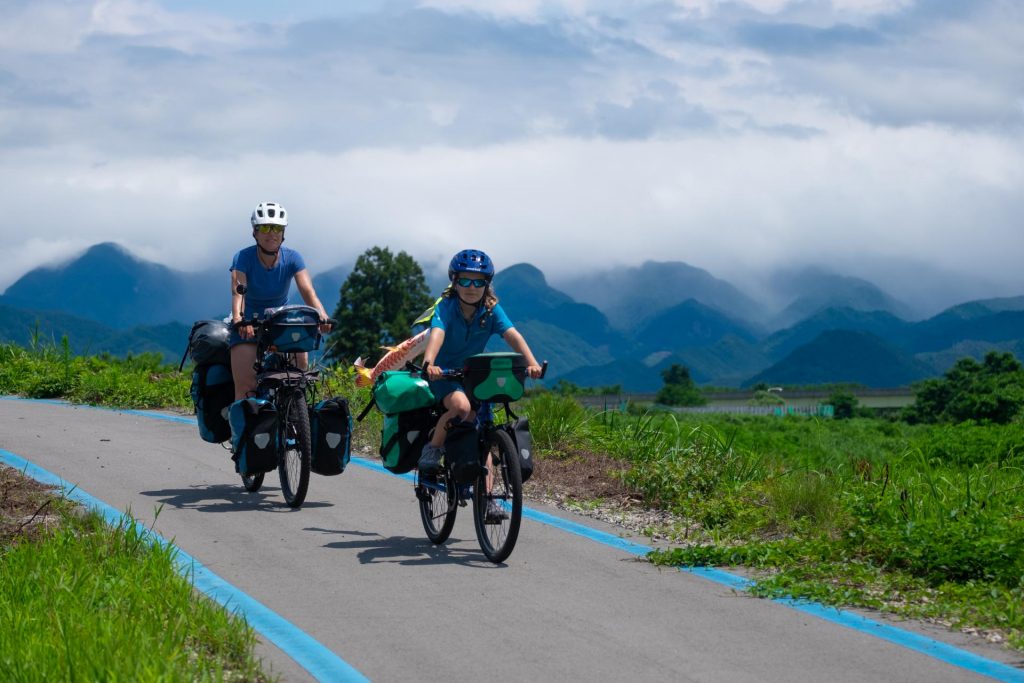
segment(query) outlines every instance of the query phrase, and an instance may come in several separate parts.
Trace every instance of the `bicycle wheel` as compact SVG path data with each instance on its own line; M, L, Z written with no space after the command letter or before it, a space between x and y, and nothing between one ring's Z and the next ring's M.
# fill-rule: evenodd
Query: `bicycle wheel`
M435 544L444 543L449 537L454 526L457 510L456 489L448 480L446 476L442 474L439 478L432 478L425 480L419 477L416 487L416 493L419 503L420 514L424 529L429 540Z
M282 421L280 439L280 453L278 469L283 493L286 503L293 508L301 507L306 495L310 476L311 446L310 429L308 409L302 393L292 394L288 405L286 418Z
M491 479L490 490L487 484L488 474L481 474L474 485L474 523L479 543L486 557L494 563L503 562L511 553L517 540L522 517L522 481L519 459L510 436L500 428L491 432L488 445L491 464L489 468ZM496 504L505 514L488 518L488 506Z
M243 486L247 491L254 492L258 491L262 486L264 479L264 472L251 475L240 475L242 480Z

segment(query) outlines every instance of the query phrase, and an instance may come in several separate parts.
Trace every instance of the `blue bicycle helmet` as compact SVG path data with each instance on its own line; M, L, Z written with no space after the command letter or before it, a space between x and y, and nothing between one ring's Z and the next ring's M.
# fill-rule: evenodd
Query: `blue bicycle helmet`
M457 273L477 273L483 275L488 282L494 277L494 266L489 256L482 251L474 249L467 249L459 252L451 259L448 271L449 280L454 281Z

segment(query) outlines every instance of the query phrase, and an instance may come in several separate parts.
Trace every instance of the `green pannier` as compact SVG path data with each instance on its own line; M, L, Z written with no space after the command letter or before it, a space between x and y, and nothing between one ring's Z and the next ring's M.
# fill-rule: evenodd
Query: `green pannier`
M384 416L382 431L380 453L384 466L388 471L398 474L409 472L416 466L436 420L428 407L396 414Z
M523 395L526 376L526 360L521 354L510 352L497 352L480 354L468 357L464 369L464 385L468 394L477 400L500 403L519 400Z
M391 415L407 411L428 407L435 403L435 398L427 381L421 377L408 371L388 371L382 373L378 378L373 389L373 399L380 410L387 415Z

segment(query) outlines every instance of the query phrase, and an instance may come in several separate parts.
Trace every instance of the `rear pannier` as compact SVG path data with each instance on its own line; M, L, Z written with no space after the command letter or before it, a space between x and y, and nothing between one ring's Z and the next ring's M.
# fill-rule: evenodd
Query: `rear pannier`
M229 347L230 327L228 323L220 320L201 320L194 323L189 335L187 352L196 365L220 364L230 365L230 351Z
M381 373L373 387L373 399L380 410L386 415L391 415L412 410L429 407L435 403L434 395L427 381L417 374L406 371L389 371Z
M534 469L534 460L532 456L532 438L527 417L519 417L508 427L508 431L513 440L519 455L519 459L522 477L522 481L525 482L532 476Z
M430 431L434 426L430 408L422 408L401 413L384 416L380 452L385 469L396 474L401 474L411 471L417 464L423 449L429 438Z
M350 445L352 422L347 400L343 398L332 398L322 400L310 409L310 420L312 449L311 470L315 473L327 476L337 475L343 472L350 460Z
M231 427L231 442L237 469L242 475L251 475L273 470L277 465L277 439L278 415L274 405L265 399L247 398L231 403L229 410L229 420Z
M319 326L319 312L312 307L301 305L291 305L266 310L267 335L265 340L280 352L285 353L314 351L319 348L320 339Z
M228 409L234 399L234 386L230 366L219 364L198 365L192 372L191 396L195 409L200 436L204 441L215 443L227 441L231 436L231 430L228 419Z
M473 355L467 358L464 370L464 384L467 394L476 400L500 403L519 400L523 396L526 376L526 360L521 354L509 352L497 352Z

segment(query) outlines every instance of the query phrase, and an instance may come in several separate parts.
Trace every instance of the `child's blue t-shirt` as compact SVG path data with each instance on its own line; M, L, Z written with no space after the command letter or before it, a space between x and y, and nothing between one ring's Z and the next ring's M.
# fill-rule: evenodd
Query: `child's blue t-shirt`
M469 356L482 353L490 337L496 334L501 336L514 327L499 303L488 314L484 307L478 308L471 321L466 321L460 310L458 298L445 298L436 306L431 322L431 328L439 328L445 331L445 338L433 364L444 369L454 369L461 368ZM486 317L481 326L481 319L486 313Z
M275 267L267 268L259 261L256 244L243 249L235 254L230 270L244 273L247 280L247 291L245 295L245 318L251 318L254 313L261 317L266 308L284 306L287 302L291 283L295 275L306 268L303 258L297 251L282 246Z

